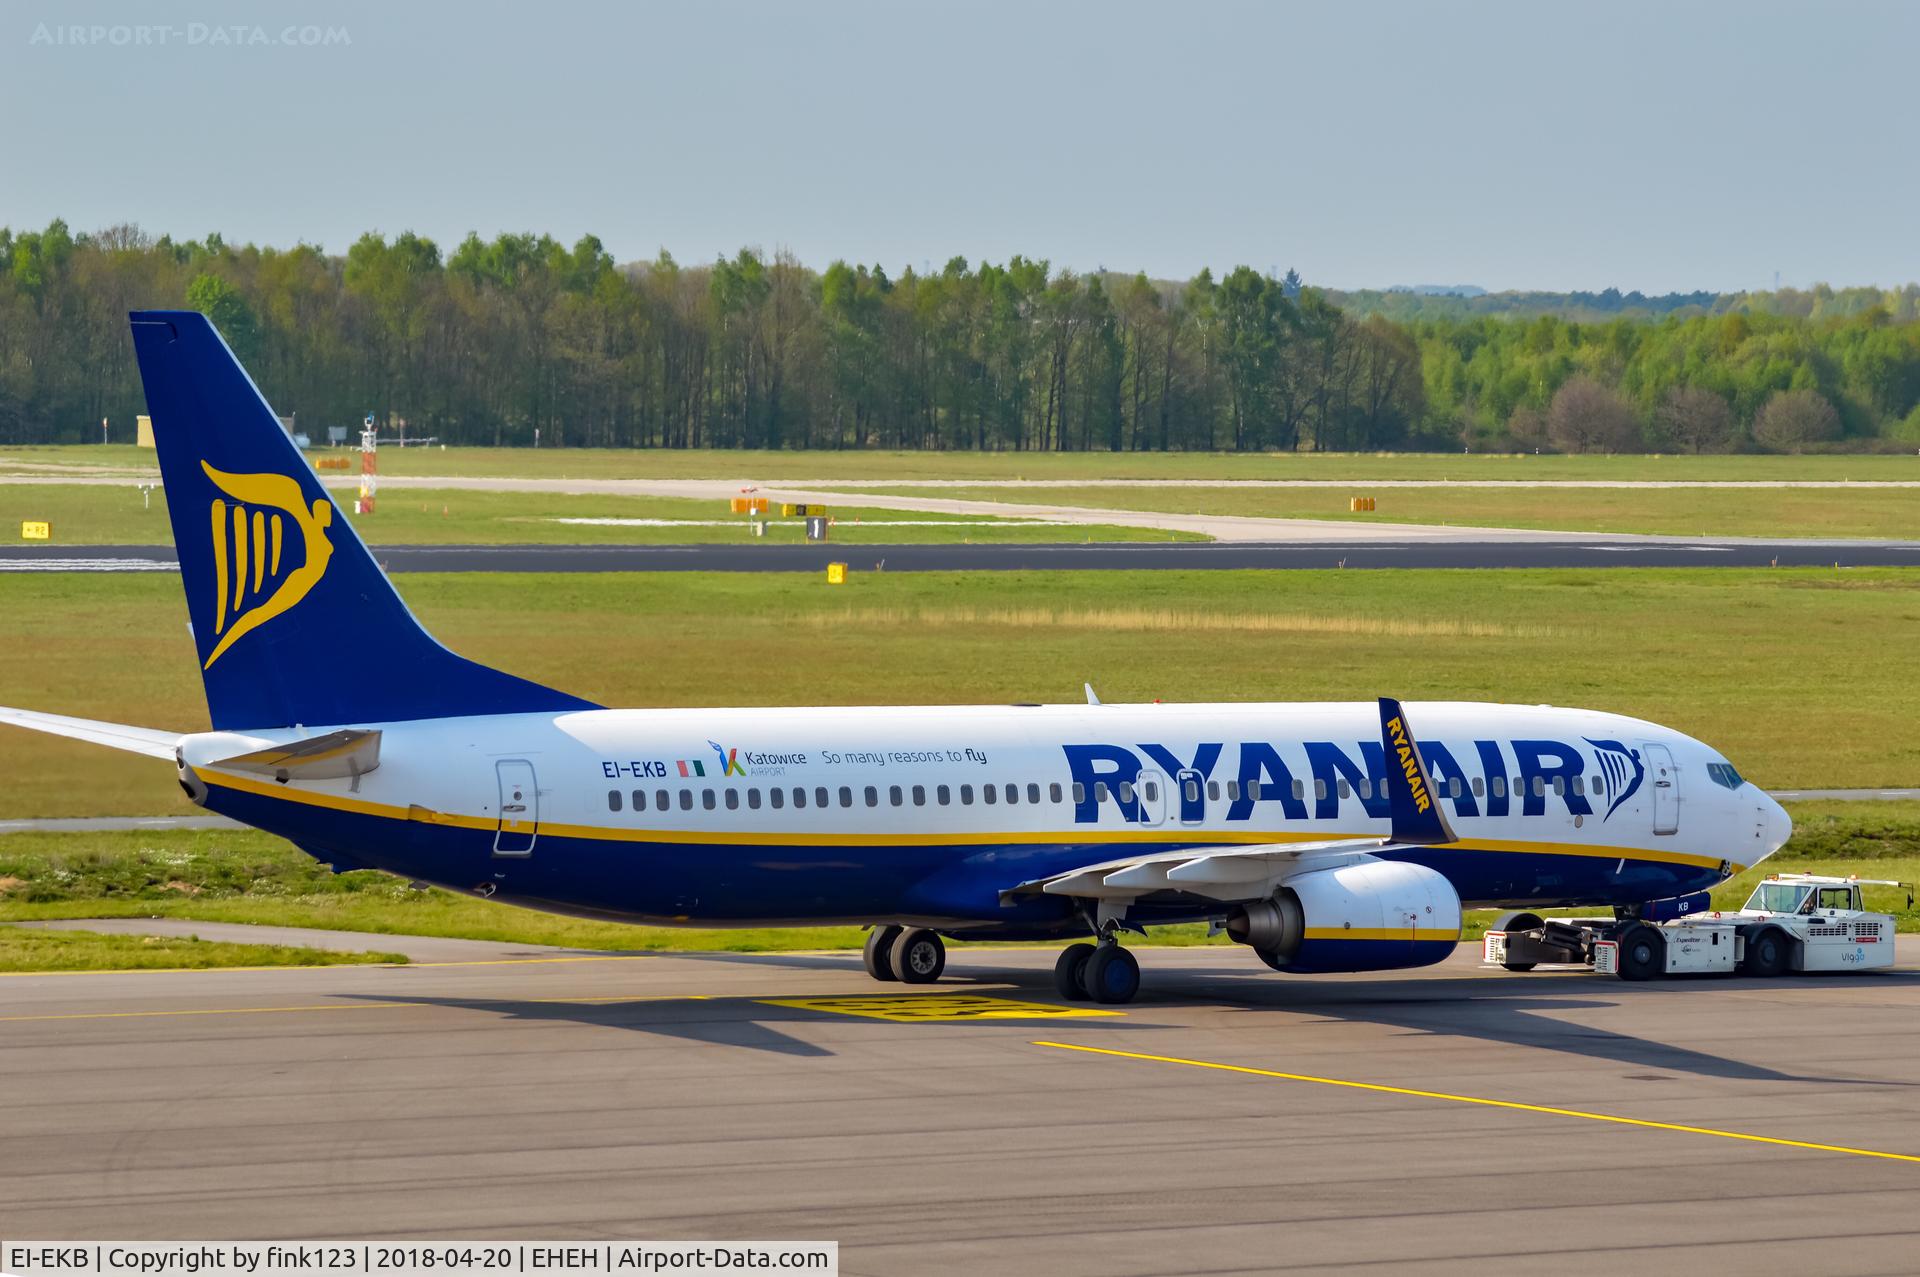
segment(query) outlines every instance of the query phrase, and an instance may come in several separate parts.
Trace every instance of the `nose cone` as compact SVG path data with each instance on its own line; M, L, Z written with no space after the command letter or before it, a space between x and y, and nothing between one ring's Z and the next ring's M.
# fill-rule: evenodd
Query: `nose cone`
M1763 794L1761 800L1762 838L1766 855L1771 855L1779 850L1788 840L1792 834L1793 824L1791 817L1781 805L1769 796Z

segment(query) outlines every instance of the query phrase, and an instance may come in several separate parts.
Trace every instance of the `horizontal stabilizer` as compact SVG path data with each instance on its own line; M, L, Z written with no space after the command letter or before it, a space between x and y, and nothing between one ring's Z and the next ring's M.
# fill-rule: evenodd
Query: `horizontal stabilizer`
M0 724L7 724L157 758L174 759L176 747L183 734L120 724L0 707Z
M321 780L355 777L369 773L379 766L381 735L380 730L340 730L304 740L273 746L220 760L212 765L217 768L255 772L279 779Z

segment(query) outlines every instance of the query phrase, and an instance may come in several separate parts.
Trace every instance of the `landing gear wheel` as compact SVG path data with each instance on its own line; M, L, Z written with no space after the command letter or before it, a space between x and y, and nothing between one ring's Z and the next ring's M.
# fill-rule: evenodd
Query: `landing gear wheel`
M891 965L890 952L901 931L901 927L889 925L875 925L869 929L863 952L863 961L867 974L875 980L891 982L897 979Z
M1787 942L1783 934L1776 929L1767 928L1747 938L1742 965L1744 974L1759 977L1772 977L1780 975L1787 969L1789 954Z
M1664 971L1664 942L1653 929L1644 925L1636 925L1622 934L1618 941L1618 974L1623 980L1636 981L1648 980Z
M1082 942L1070 945L1063 949L1058 957L1054 971L1056 990L1063 999L1074 1001L1086 1001L1089 997L1084 980L1085 967L1096 951L1094 945Z
M1493 929L1507 931L1526 930L1543 926L1543 919L1531 913L1514 913L1499 919ZM1517 973L1523 973L1535 969L1538 964L1534 962L1505 962L1501 964L1506 971Z
M1086 991L1092 1001L1105 1004L1123 1004L1132 1001L1139 989L1140 975L1138 963L1130 951L1117 944L1107 944L1097 948L1086 962L1083 975Z
M889 950L890 966L894 978L906 984L928 984L938 980L944 969L945 957L944 944L939 935L925 928L908 928L902 930Z

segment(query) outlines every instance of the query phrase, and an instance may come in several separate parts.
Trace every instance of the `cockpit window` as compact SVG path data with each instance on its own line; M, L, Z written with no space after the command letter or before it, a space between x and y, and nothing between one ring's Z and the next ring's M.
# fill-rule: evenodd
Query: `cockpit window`
M1775 882L1764 882L1759 884L1746 904L1745 909L1777 913L1797 913L1812 890L1810 886Z
M1716 762L1707 764L1706 770L1710 778L1716 783L1730 790L1737 790L1744 784L1744 780L1730 763Z

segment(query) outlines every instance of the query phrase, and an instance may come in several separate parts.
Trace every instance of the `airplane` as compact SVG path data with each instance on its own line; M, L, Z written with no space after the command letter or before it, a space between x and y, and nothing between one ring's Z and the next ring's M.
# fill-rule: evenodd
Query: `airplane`
M212 324L197 312L142 311L130 315L213 730L183 733L0 708L0 721L170 761L193 803L288 840L337 872L374 868L489 900L603 920L698 926L859 924L869 927L863 961L875 979L925 985L943 975L946 939L1069 940L1054 971L1063 998L1124 1004L1140 989L1140 965L1120 937L1175 923L1210 922L1278 972L1380 971L1434 964L1455 950L1465 907L1613 906L1622 916L1702 892L1775 852L1792 833L1788 814L1709 745L1656 723L1587 709L1449 702L1101 704L1089 685L1084 705L612 709L470 661L441 646L416 621Z

